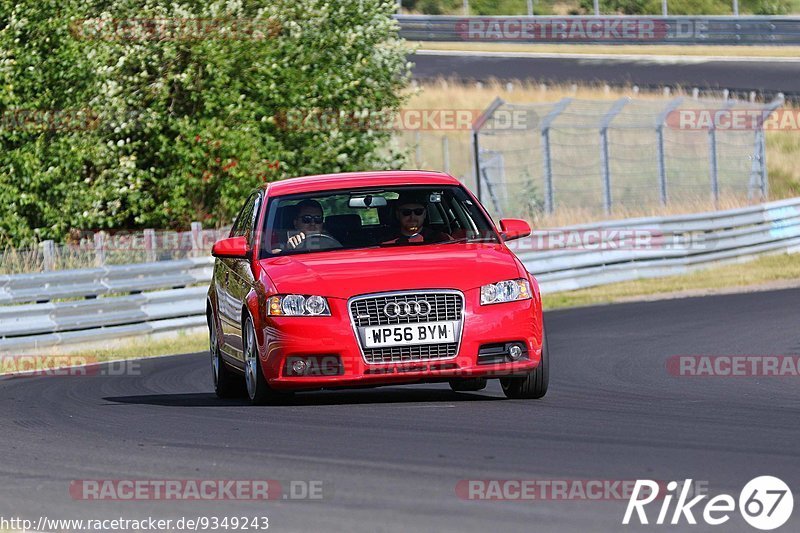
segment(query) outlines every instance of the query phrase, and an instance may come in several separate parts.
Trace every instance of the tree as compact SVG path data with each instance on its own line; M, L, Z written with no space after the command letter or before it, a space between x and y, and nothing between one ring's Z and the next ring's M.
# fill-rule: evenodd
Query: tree
M0 237L18 243L39 238L62 238L70 229L184 227L194 219L210 223L229 223L249 189L264 181L306 174L399 166L399 157L385 150L391 131L348 127L290 128L279 119L288 112L378 110L389 113L398 110L410 69L392 17L396 3L380 0L320 0L253 2L188 2L116 0L86 4L75 0L0 0L0 116L8 117L18 110L68 110L39 116L36 123L0 125Z

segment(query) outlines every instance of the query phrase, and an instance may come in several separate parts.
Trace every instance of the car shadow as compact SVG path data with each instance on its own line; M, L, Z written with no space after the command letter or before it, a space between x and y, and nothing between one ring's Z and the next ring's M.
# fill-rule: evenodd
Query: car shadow
M454 402L487 401L503 401L503 397L491 396L481 392L454 392L448 389L407 389L395 387L388 387L377 389L297 392L293 395L281 398L266 407L316 406L333 405L381 404ZM183 394L159 394L105 397L104 400L115 403L164 406L173 407L207 407L250 406L247 398L219 399L212 393L185 393Z

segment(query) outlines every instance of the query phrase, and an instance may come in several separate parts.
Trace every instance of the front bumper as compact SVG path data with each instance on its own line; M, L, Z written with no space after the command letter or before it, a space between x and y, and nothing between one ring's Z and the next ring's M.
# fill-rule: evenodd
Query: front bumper
M346 300L329 298L331 317L268 317L264 325L261 361L264 374L271 387L281 390L288 390L351 387L443 381L459 378L500 377L524 375L537 367L541 361L542 329L541 313L536 299L483 306L479 306L479 290L465 291L464 316L460 346L454 358L396 363L368 364L363 356L350 320ZM523 342L528 350L525 358L515 362L479 364L478 353L481 346L505 342ZM311 356L339 360L341 365L336 372L325 372L321 375L292 376L287 367L287 361Z

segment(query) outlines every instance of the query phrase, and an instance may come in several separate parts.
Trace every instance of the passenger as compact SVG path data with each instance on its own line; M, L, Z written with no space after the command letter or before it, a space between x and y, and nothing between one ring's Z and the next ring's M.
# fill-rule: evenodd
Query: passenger
M431 243L450 241L452 237L447 234L424 225L427 217L427 201L424 194L406 193L401 193L397 201L395 209L395 216L399 222L399 236L382 244Z

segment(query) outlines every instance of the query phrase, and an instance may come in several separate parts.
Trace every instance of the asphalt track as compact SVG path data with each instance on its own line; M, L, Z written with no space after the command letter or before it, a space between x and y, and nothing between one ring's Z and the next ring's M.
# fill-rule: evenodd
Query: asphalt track
M427 80L439 77L483 81L493 78L504 80L516 79L550 83L606 83L616 86L638 85L643 88L672 87L699 88L703 90L727 90L744 97L752 90L769 99L781 91L789 98L800 98L800 60L789 58L778 60L768 58L752 59L723 58L596 55L590 56L548 54L531 54L427 51L409 57L415 64L412 71L414 79Z
M797 491L800 486L800 378L677 378L666 373L665 358L678 354L800 354L797 308L800 290L792 290L627 304L549 312L546 316L552 360L551 390L543 401L505 401L496 382L481 393L454 394L443 384L301 394L289 405L252 407L241 401L219 401L212 395L206 354L195 354L142 361L140 375L121 377L38 377L0 380L0 400L2 404L0 517L93 518L268 515L272 531L753 531L737 513L726 526L620 526L626 501L463 501L456 496L455 485L465 479L681 480L687 478L707 481L711 492L737 495L747 481L759 475L777 475ZM321 480L326 483L327 499L315 502L265 502L83 501L70 498L69 482L82 479L187 479ZM797 531L798 509L782 531Z

